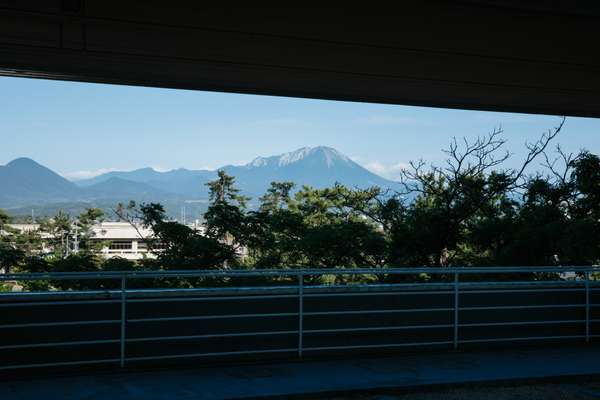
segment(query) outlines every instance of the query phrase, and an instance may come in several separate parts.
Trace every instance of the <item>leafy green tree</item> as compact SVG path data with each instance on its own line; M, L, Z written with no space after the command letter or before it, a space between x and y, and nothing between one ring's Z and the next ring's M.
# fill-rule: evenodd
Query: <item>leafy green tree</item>
M239 194L239 190L234 185L236 179L226 174L224 170L219 170L217 179L208 183L210 198L210 204L207 211L204 215L208 236L224 241L226 243L239 249L243 245L245 238L245 225L246 209L248 198Z
M444 167L432 165L428 167L423 161L410 163L410 168L403 171L404 194L415 198L408 211L407 217L401 221L401 225L393 228L396 232L392 246L400 248L398 263L403 264L409 262L418 265L435 265L444 266L466 261L472 257L474 250L468 238L472 221L495 217L488 214L501 211L511 213L509 209L515 205L510 199L512 193L524 184L527 169L537 157L544 153L549 143L558 135L564 124L564 117L557 127L542 136L537 142L527 145L528 152L520 167L516 169L501 169L502 165L511 155L504 150L505 140L501 138L502 129L495 130L487 136L477 138L473 143L465 140L462 146L455 138L446 152L448 158Z
M295 184L288 182L272 182L266 194L260 198L261 203L258 210L249 212L246 219L245 242L255 267L277 268L285 266L292 267L301 265L304 258L298 246L298 242L304 233L304 228L301 214L289 209L293 202L290 194Z
M10 218L6 212L2 209L0 209L0 230L3 229L4 225L8 224L10 222Z
M587 151L583 151L574 159L570 162L569 166L572 170L571 175L571 180L572 184L575 188L577 200L576 199L577 215L583 217L589 217L597 221L600 220L600 156L592 154Z
M20 265L25 258L26 254L24 250L19 247L18 231L8 226L11 218L0 208L0 268L4 270L5 273L10 273L12 268Z
M557 152L559 156L551 161L546 154L546 166L550 176L534 176L526 183L524 196L512 228L513 237L499 254L499 261L506 264L533 265L588 265L596 263L600 260L600 223L598 219L597 187L600 183L600 163L598 157L584 151L578 155L566 154L558 147ZM556 165L559 160L562 165Z
M42 221L40 225L40 231L47 233L47 238L48 246L52 251L54 256L60 258L68 257L70 251L69 242L72 234L73 222L70 216L61 210L53 217Z
M71 254L65 257L55 259L51 261L52 267L51 265L52 272L99 272L101 263L99 258L95 255L82 253L83 254ZM87 279L85 280L56 280L50 282L51 286L64 290L79 290L100 289L104 287L110 287L111 283L97 281Z
M5 242L0 242L0 266L7 274L11 272L11 268L19 265L23 261L25 257L25 253L21 250Z
M379 189L362 190L351 190L337 183L333 188L319 189L305 187L291 196L292 184L288 182L279 183L273 182L271 187L261 199L261 204L258 210L249 214L247 225L249 251L258 267L332 267L336 266L355 267L381 266L385 261L387 245L382 228L375 218L377 205L371 203L380 193Z
M90 240L94 237L93 226L104 221L104 212L98 208L89 208L82 212L74 222L74 225L71 230L71 235L77 235L72 239L77 241L78 245L78 251L80 251L92 254L98 254L105 245L109 244L105 242Z
M192 269L215 268L222 267L225 263L234 261L235 253L233 247L215 238L203 234L185 225L167 219L163 207L159 204L141 204L139 212L140 220L143 225L151 228L153 232L152 240L160 243L160 249L156 249L157 264L163 269Z

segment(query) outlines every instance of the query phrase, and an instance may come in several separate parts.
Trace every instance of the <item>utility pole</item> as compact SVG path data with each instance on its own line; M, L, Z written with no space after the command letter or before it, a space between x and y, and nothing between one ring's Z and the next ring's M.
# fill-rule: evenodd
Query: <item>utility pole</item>
M184 204L181 208L181 212L180 219L181 223L185 225L186 223L186 208Z
M79 228L75 226L74 231L74 238L73 249L73 253L76 254L79 252L79 245L78 232Z
M69 240L68 233L64 231L62 231L61 234L61 246L63 249L63 258L65 258L69 256ZM66 240L66 246L65 243L65 238Z

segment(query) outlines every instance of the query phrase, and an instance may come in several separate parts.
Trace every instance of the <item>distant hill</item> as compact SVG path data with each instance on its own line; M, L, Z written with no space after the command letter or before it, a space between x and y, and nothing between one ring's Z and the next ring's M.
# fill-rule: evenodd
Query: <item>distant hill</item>
M164 172L157 171L151 168L143 168L131 171L115 171L103 174L89 179L77 181L76 184L81 187L89 187L116 178L135 182L144 183L159 190L172 193L187 194L198 194L207 192L205 184L216 176L215 171L203 170L188 170L182 168Z
M374 185L392 189L397 187L397 183L383 178L369 171L335 149L323 146L317 147L305 147L289 153L267 157L258 157L249 163L241 166L227 165L220 168L236 178L236 184L245 194L253 196L262 195L272 181L293 181L299 186L308 185L319 188L327 187L339 182L348 186L365 188ZM115 171L100 175L96 177L75 182L78 186L86 187L115 178L144 183L153 187L167 192L194 197L205 197L207 193L206 183L216 177L216 171L179 169L163 172L156 171L150 167L131 171Z
M4 166L0 166L0 206L6 207L16 205L22 205L39 202L54 202L71 201L75 199L82 199L83 194L80 188L76 185L47 168L28 158L19 158L10 162Z
M207 199L208 193L206 183L216 177L216 171L179 169L163 172L157 171L151 168L144 168L131 171L115 171L103 174L90 179L71 182L32 160L21 158L0 167L0 208L25 209L29 206L51 205L57 203L98 204L107 204L131 200L169 203L171 209L177 209L177 204L197 200L201 201ZM372 186L394 189L398 189L398 183L383 178L369 171L338 151L329 147L305 147L292 152L268 157L258 157L249 163L241 166L228 165L221 168L236 178L236 184L244 194L256 198L264 193L272 181L293 181L299 189L303 184L319 188L329 187L338 182L352 188L366 188Z
M350 187L366 188L372 186L378 186L388 188L397 188L397 183L385 179L369 171L338 151L329 147L320 146L311 148L305 147L292 152L270 157L258 157L248 164L241 166L226 166L222 168L229 174L236 177L236 183L244 192L254 195L260 195L270 186L271 181L292 181L299 186L308 185L318 188L322 188L331 186L338 182Z
M135 199L139 201L154 201L158 198L164 200L178 197L177 195L156 188L146 183L133 181L115 177L110 178L82 189L80 189L88 198L96 200L103 199L114 199L119 196L124 202L130 199Z

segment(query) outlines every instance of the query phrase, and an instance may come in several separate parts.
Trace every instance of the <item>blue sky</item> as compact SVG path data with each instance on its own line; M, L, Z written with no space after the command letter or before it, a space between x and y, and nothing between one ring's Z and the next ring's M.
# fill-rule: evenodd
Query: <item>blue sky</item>
M274 97L53 81L0 77L0 166L18 157L29 157L70 178L88 177L106 170L127 170L149 166L163 170L182 167L191 169L214 168L227 164L247 163L257 156L268 156L291 151L304 146L326 145L337 149L373 171L389 178L397 178L399 169L409 161L421 158L438 163L444 159L441 149L446 147L453 136L470 138L487 133L501 125L510 150L514 155L509 163L516 165L523 154L523 145L526 140L533 141L543 132L557 124L560 118L553 116L501 113ZM600 154L600 119L569 117L558 141L566 151L577 152L581 147Z

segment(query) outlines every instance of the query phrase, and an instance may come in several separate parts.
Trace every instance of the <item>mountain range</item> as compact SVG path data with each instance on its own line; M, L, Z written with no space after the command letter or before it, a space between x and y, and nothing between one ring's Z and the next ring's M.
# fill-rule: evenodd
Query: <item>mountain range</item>
M116 171L105 173L89 179L74 181L70 181L49 169L28 158L20 158L0 167L0 208L13 209L69 203L79 203L97 206L98 203L113 203L130 200L169 203L177 203L206 200L208 196L207 182L215 178L217 170L191 170L182 168L164 172L157 171L151 168L144 168L131 171ZM249 163L241 166L229 165L221 167L226 173L235 177L237 186L244 194L255 198L263 194L273 181L293 181L299 186L308 185L318 188L328 187L338 182L348 186L364 188L372 186L395 189L398 184L372 173L335 149L328 147L305 147L289 153L267 157L258 157Z

